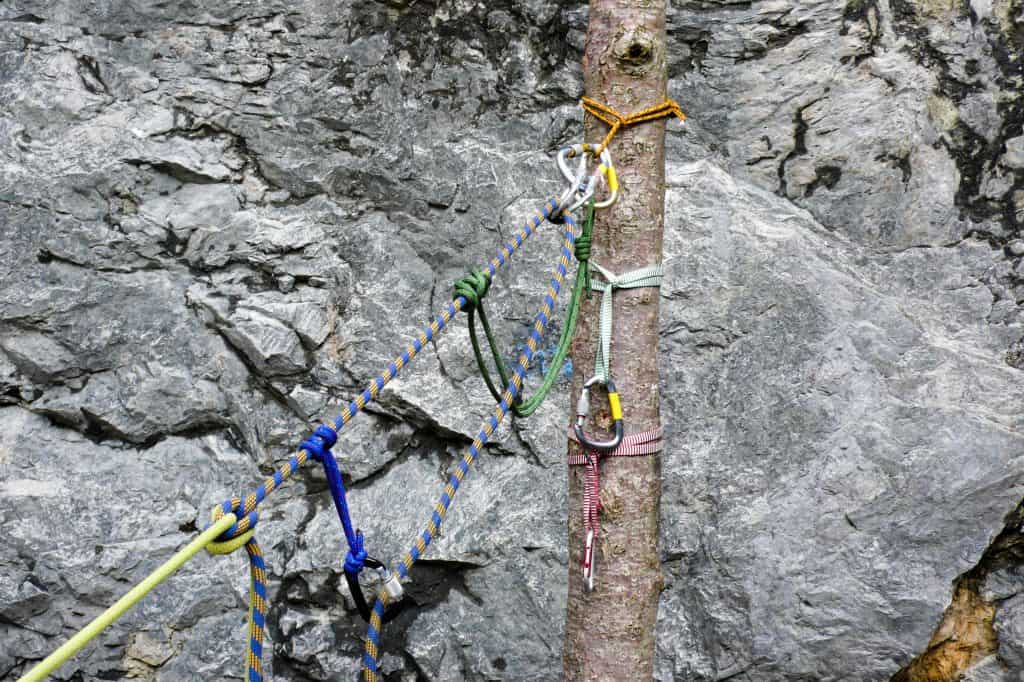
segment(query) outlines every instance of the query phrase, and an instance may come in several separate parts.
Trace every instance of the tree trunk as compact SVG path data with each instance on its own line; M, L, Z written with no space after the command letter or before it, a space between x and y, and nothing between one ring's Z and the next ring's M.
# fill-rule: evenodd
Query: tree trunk
M563 659L565 680L640 680L652 678L658 597L663 586L657 542L660 498L660 458L656 456L601 458L600 473L600 524L596 544L594 592L585 592L581 569L585 537L582 507L585 466L569 467L569 594ZM625 114L661 103L666 98L665 0L591 0L584 68L586 95ZM661 262L664 212L664 142L665 118L621 129L609 146L623 188L619 203L598 213L594 231L593 259L616 275ZM627 435L659 427L658 337L659 293L656 288L615 290L611 372L621 396ZM583 304L573 350L573 402L592 371L597 342L600 295L595 294ZM594 392L589 429L596 437L605 438L611 417L602 391ZM586 116L586 140L598 143L607 131L606 125ZM579 445L570 439L570 453L580 452Z

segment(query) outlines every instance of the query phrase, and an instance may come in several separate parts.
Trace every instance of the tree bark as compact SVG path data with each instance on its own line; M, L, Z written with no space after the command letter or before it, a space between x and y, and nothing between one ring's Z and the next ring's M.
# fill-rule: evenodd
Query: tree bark
M585 592L581 569L585 536L582 507L585 466L569 466L569 592L563 660L565 681L652 679L658 598L663 585L657 544L660 500L660 457L654 455L641 457L604 457L600 467L600 522L596 547L594 592ZM666 96L665 0L591 0L588 33L583 65L586 95L626 115L662 102ZM666 119L624 127L608 145L622 184L621 198L612 208L597 212L592 259L617 275L661 262L664 212L664 139ZM611 374L621 395L626 434L657 428L660 424L658 367L659 291L654 288L615 290ZM594 367L601 295L595 294L583 304L572 353L574 371L573 402ZM588 429L597 437L607 438L610 415L602 391L595 391ZM586 139L595 143L603 139L608 127L587 115ZM570 452L579 452L579 445L570 439Z

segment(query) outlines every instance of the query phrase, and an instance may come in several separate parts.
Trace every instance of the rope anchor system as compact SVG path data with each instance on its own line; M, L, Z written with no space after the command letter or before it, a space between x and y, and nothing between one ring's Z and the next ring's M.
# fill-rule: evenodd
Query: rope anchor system
M626 435L620 397L611 375L610 358L613 333L613 292L617 289L660 286L662 275L661 265L648 266L622 275L615 275L592 260L586 264L588 272L594 270L604 281L591 283L588 278L587 290L602 292L599 337L595 359L595 375L584 383L577 406L575 422L569 432L570 439L579 443L582 452L569 455L569 464L586 466L583 507L585 534L582 568L585 590L593 591L596 568L596 550L600 505L599 468L601 456L636 456L653 455L661 450L662 429ZM559 169L570 180L571 170L567 161L574 156L588 154L600 158L603 162L591 178L603 173L613 198L617 198L619 187L617 176L608 156L608 146L612 139L623 127L671 116L685 121L686 117L677 103L669 99L659 104L629 115L624 115L605 105L584 96L582 103L584 110L610 127L600 145L575 145L562 151L558 157ZM599 384L606 386L614 433L611 439L604 441L595 440L585 432L584 425L590 413L590 389ZM581 190L591 189L592 181ZM609 171L603 171L606 159ZM581 160L580 168L585 167L585 161Z
M567 211L575 210L584 204L594 193L598 179L603 176L610 195L604 200L595 202L594 207L599 209L608 208L617 201L619 193L619 181L610 154L606 148L598 152L590 144L574 144L561 150L557 156L557 163L565 179L578 188L576 201L568 206ZM588 156L598 157L601 162L591 175L585 177ZM567 160L579 156L578 167L574 174Z
M254 538L260 504L311 459L323 465L329 488L349 546L345 561L345 573L350 586L358 585L357 574L367 566L376 571L382 580L375 609L358 607L359 598L366 604L360 589L352 590L360 615L371 620L371 630L394 615L390 609L386 613L381 602L398 602L403 594L402 580L431 539L425 532L409 557L392 572L381 562L369 557L365 551L363 535L351 523L341 474L331 449L336 442L338 432L376 398L389 382L445 329L451 321L467 304L467 298L458 296L364 389L330 425L320 425L295 453L255 490L244 497L234 497L213 508L211 524L195 539L175 554L110 607L20 678L19 682L41 682L197 554L205 548L212 554L226 554L245 546L250 560L249 644L246 659L248 682L262 682L262 650L268 601L266 567L259 547ZM566 215L566 235L548 297L548 307L541 313L527 346L526 358L516 370L513 386L519 383L541 339L540 332L546 324L561 282L567 271L576 223ZM493 277L544 221L559 216L563 203L558 199L551 199L507 241L486 267L487 277ZM438 505L446 511L462 478L472 462L464 460ZM500 420L492 417L471 449L474 460ZM377 666L364 659L364 671L369 679L377 679L371 672ZM512 403L510 398L495 408L502 417ZM436 511L430 526L436 534L442 515Z
M615 275L591 260L589 264L605 281L591 283L590 290L602 292L599 338L595 358L595 375L583 385L576 412L576 419L569 436L579 443L584 453L579 457L570 456L569 464L586 464L588 481L584 489L584 515L586 534L582 566L585 588L589 591L594 590L595 552L600 504L599 493L599 459L601 455L616 456L634 456L638 454L652 454L660 449L660 432L657 440L659 449L644 448L641 453L630 445L638 437L645 438L650 432L625 436L621 400L611 376L610 363L613 332L613 292L617 289L659 287L662 279L661 265L645 267L622 275ZM614 435L609 441L595 441L584 432L583 426L590 413L590 388L603 383L607 390L611 416L613 420Z
M579 442L584 452L570 455L569 464L587 465L584 511L587 531L584 568L588 589L592 589L599 503L598 472L600 456L643 456L661 450L661 430L626 435L619 396L609 374L608 360L611 347L611 293L617 288L658 285L661 267L647 268L618 278L590 260L595 209L610 207L620 196L619 182L606 145L621 127L673 114L685 118L672 100L627 117L584 97L583 108L612 127L600 145L576 144L559 151L556 164L569 184L560 196L550 200L508 241L486 267L457 282L452 302L352 401L332 425L321 424L299 449L254 491L242 498L235 496L212 509L210 524L203 532L50 655L25 674L19 682L40 682L203 549L212 554L228 554L244 546L250 560L249 646L246 658L248 682L262 682L262 653L268 605L267 569L255 535L259 505L311 459L322 465L348 547L343 570L358 613L368 624L363 660L364 681L377 682L382 624L397 616L404 591L402 582L436 536L465 476L508 412L527 417L538 408L550 391L567 357L583 293L602 291L601 328L595 376L584 384L570 438ZM425 529L394 569L367 554L363 534L351 522L342 475L332 450L343 427L377 397L390 381L443 331L460 311L466 311L475 358L496 404L447 483ZM497 272L545 220L564 226L562 244L548 289L517 364L510 372L500 357L482 302ZM521 396L527 370L536 356L573 256L578 263L572 296L556 354L535 395L524 401ZM590 389L599 383L606 387L615 429L611 441L591 440L583 428L590 411ZM476 334L475 318L479 315L499 376L499 385L493 381L485 365ZM375 604L370 608L358 578L366 567L377 573L379 585ZM572 212L587 204L587 217L578 235ZM594 199L602 180L609 192L605 199ZM604 282L591 282L591 269L603 277ZM590 160L598 160L596 168L588 174ZM568 160L579 157L575 170Z

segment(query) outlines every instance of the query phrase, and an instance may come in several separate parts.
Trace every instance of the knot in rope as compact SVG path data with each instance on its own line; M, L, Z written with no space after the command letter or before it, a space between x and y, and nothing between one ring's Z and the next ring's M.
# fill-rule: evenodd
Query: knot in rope
M576 238L574 245L574 253L576 260L582 264L585 264L590 258L592 242L592 235L586 232L583 234Z
M491 279L490 274L486 271L479 271L470 274L456 281L454 287L454 298L463 297L467 302L462 308L467 312L478 308L489 290Z
M309 453L311 458L322 464L328 487L349 547L344 566L346 572L357 574L362 571L367 558L362 532L353 527L348 506L342 475L331 449L337 441L337 432L328 425L319 425L311 437L304 441L300 446Z
M349 573L359 574L363 569L368 556L364 546L364 539L362 531L357 529L354 540L351 544L344 563L344 571Z
M337 431L326 425L319 425L312 435L300 444L300 448L306 450L312 459L318 462L323 462L325 457L325 453L330 453L330 451L337 441Z
M211 521L215 523L228 514L234 514L237 521L213 542L206 546L206 550L212 554L229 554L248 543L253 537L259 518L258 512L254 508L246 514L246 506L241 498L234 496L230 500L226 500L211 510Z
M598 156L608 145L616 133L623 127L671 116L676 116L682 121L686 120L686 116L677 102L667 98L659 104L631 114L625 115L606 105L586 97L582 97L581 103L585 111L610 126L610 130L600 144L593 151L594 156Z
M254 536L258 515L255 508L263 498L253 494L243 500L235 496L212 509L211 516L214 523L228 514L234 514L238 520L215 541L206 545L206 549L210 554L219 555L229 554L244 546L249 558L250 576L248 631L249 631L249 652L246 660L248 679L252 682L262 682L262 650L268 604L267 597L267 573L262 551ZM252 510L246 515L246 509Z

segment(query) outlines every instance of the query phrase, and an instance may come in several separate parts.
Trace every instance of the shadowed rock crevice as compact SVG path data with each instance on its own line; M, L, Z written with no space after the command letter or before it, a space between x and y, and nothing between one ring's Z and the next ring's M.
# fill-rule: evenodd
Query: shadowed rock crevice
M891 678L891 682L957 682L972 667L993 654L998 654L999 640L994 624L999 601L986 595L985 584L987 579L995 573L1014 569L1024 565L1024 534L1021 529L1024 522L1024 502L1007 516L1005 526L986 549L977 564L954 581L952 600L930 640L927 649Z
M839 32L839 36L847 36L856 31L864 34L863 47L854 55L848 55L840 58L840 63L851 63L856 66L866 59L876 56L876 49L881 37L880 21L882 16L877 0L851 0L844 6L842 24Z
M958 118L951 129L942 138L942 143L956 163L962 177L956 193L956 203L971 220L979 223L989 219L1002 222L1011 236L1020 232L1020 197L1016 195L1024 188L1024 178L1018 169L1001 164L1007 141L1021 135L1024 124L1024 98L1020 95L1024 80L1024 66L1019 57L1024 41L1019 21L1012 18L1022 10L1017 0L1004 0L993 4L995 14L980 21L969 2L937 3L896 0L892 3L896 30L910 38L915 57L924 65L938 71L937 93L964 108L978 106L972 100L989 87L988 78L1004 90L995 102L996 130L984 129ZM937 10L947 22L970 18L970 23L984 35L986 56L997 66L997 73L980 75L978 61L951 52L947 46L937 46L928 28ZM992 177L1007 176L1009 180L1000 184L1006 187L996 193L984 185L992 183Z
M792 149L782 160L778 167L779 189L780 196L788 197L786 169L789 162L793 159L807 153L806 136L809 126L804 117L805 111L815 104L817 99L799 107L793 115ZM805 190L805 196L808 196L814 192Z

